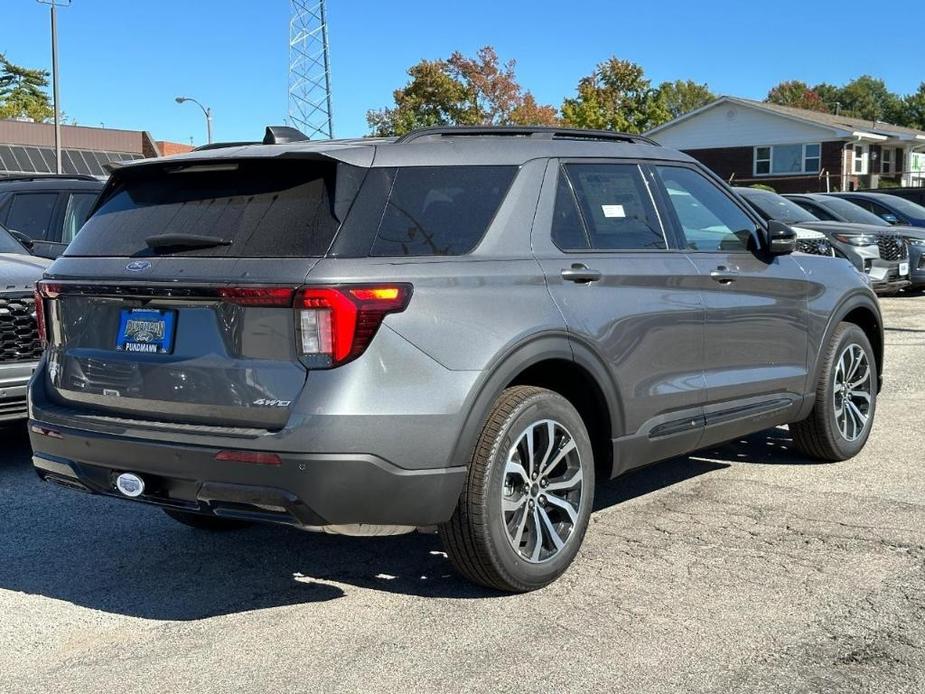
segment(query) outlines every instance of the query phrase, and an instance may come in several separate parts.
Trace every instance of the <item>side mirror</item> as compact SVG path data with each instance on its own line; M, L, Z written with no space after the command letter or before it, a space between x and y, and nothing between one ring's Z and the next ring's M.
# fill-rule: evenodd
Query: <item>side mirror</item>
M9 229L9 233L22 245L31 252L33 249L34 243L32 239L23 233L17 230Z
M34 241L30 249L33 254L37 256L53 260L58 258L62 254L66 248L67 244L45 241Z
M767 227L766 238L768 251L773 255L784 255L792 253L796 249L797 234L790 226L777 220L769 220Z

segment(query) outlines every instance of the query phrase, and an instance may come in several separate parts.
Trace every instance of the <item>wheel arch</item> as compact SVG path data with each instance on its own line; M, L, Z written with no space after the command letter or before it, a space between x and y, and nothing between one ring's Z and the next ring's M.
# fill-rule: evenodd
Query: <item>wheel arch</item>
M867 294L855 293L845 298L831 315L815 357L815 362L813 371L814 377L813 384L818 380L822 366L822 355L824 346L828 344L838 325L843 322L853 323L863 330L873 348L876 361L877 373L877 385L878 393L882 386L884 343L884 337L882 315L876 300Z
M596 471L602 475L599 479L610 479L613 465L613 451L612 440L623 422L621 402L618 391L605 364L589 349L574 342L564 333L548 333L530 338L509 351L487 370L468 406L467 415L454 448L452 465L466 465L492 407L498 397L506 388L517 385L533 385L557 392L571 402L586 423L594 448Z

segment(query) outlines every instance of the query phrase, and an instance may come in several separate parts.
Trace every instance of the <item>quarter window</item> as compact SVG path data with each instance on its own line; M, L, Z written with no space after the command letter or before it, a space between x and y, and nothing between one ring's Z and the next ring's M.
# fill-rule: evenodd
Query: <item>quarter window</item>
M754 147L754 175L782 175L808 173L815 173L820 170L821 162L821 146L818 142L807 144L791 144Z
M650 250L668 247L648 191L637 166L625 164L570 164L565 166L565 175L560 175L560 186L553 235L558 246L564 249L588 247L603 250ZM571 183L586 238L568 225L574 223L575 218L569 208L569 197L565 191L567 183Z
M657 168L658 174L665 187L672 207L685 237L687 248L696 251L746 251L756 228L754 222L719 188L698 172L687 168L662 166Z

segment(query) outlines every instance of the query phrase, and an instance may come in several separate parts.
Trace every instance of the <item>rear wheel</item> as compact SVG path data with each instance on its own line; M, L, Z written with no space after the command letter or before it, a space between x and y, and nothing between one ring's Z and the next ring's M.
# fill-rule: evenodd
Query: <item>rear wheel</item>
M814 409L805 420L789 425L796 448L810 457L828 461L840 461L854 456L863 449L871 430L876 409L877 385L877 365L873 350L865 333L856 324L842 323L837 327L824 355L822 368L817 385Z
M590 440L580 415L565 398L549 390L521 385L504 391L497 400L482 431L469 466L467 482L453 517L439 529L446 549L455 568L469 580L488 587L513 592L523 592L545 587L566 570L578 552L588 524L594 495L594 462Z
M184 511L174 509L162 508L163 512L171 518L185 525L199 529L214 531L220 531L235 530L248 527L252 524L246 521Z

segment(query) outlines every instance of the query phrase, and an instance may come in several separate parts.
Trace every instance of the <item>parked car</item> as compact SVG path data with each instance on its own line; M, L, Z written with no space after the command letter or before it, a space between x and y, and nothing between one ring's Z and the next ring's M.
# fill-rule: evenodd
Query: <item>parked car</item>
M94 177L78 175L38 175L31 176L0 178L0 223L28 244L35 255L53 259L58 257L84 223L105 184Z
M349 534L381 534L437 526L454 567L474 582L508 591L534 590L555 580L573 562L589 522L596 482L633 468L789 422L796 447L812 458L841 461L859 452L869 436L881 382L883 331L878 303L866 280L848 264L819 256L792 257L796 236L787 225L763 221L695 159L632 134L536 128L434 128L389 141L303 142L289 130L268 129L264 144L220 147L116 169L93 216L39 285L48 347L31 386L31 437L39 476L71 488L157 505L183 524L209 528L256 520Z
M822 221L812 212L799 204L798 196L782 196L772 192L753 188L735 188L765 220L777 219L800 229L811 229L826 234L837 256L848 260L860 271L868 276L875 290L879 292L894 292L910 285L908 249L902 237L891 230L885 230L879 227L830 221Z
M896 196L884 193L864 192L840 192L827 194L847 200L874 214L881 219L892 225L901 225L919 227L925 227L925 207L912 201Z
M734 187L733 190L743 197L748 205L765 220L776 219L790 225L797 236L795 251L802 253L814 255L835 256L835 252L831 242L824 233L800 226L797 219L787 219L794 214L787 214L786 210L780 209L780 203L773 199L781 197L773 193L759 189L743 187ZM771 196L765 204L757 204L765 198L761 196ZM785 206L792 204L784 199Z
M48 260L32 256L7 230L0 226L0 423L26 418L26 387L43 349L39 337L35 316L34 293L35 283L40 279L45 268L50 264Z
M860 192L875 192L886 193L892 196L900 197L918 204L925 207L925 187L902 187L885 189L867 190L857 191Z

